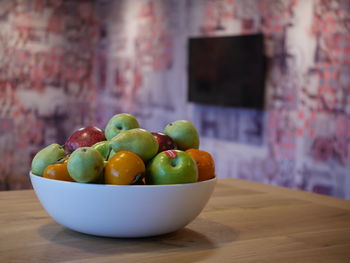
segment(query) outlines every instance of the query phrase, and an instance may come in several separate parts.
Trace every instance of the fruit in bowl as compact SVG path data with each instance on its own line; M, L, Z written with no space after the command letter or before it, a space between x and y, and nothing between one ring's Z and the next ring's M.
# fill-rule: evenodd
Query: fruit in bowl
M69 158L67 165L68 171L70 175L74 180L74 181L82 183L97 182L100 176L102 176L102 172L104 168L104 160L100 153L96 149L92 147L81 147L74 151Z
M122 150L127 150L135 153L141 157L145 161L152 159L158 151L158 144L156 140L151 133L143 129L137 128L124 131L111 139L110 144L111 149L116 153Z
M139 124L137 120L133 115L125 113L120 113L122 114L117 114L115 115L109 120L105 129L105 135L108 141L109 140L110 140L123 131L136 128L139 128Z
M168 150L178 149L173 139L169 136L161 132L151 132L151 133L155 138L157 141L159 146L158 149L158 153Z
M176 144L179 150L186 150L192 148L198 149L199 147L200 140L199 139L199 134L196 128L190 121L184 120L178 120L167 125L164 129L164 133L172 138Z
M193 183L197 182L198 178L198 170L195 162L188 153L182 151L176 150L169 150L160 153L149 163L146 176L147 181L151 184L174 184Z
M35 156L32 161L31 170L34 174L41 176L42 176L47 166L58 162L61 159L65 157L65 153L63 147L57 144L52 144L48 146L39 151Z
M112 157L107 163L105 167L104 175L106 184L121 185L129 185L137 182L145 171L145 165L142 159L136 154L132 152L126 151L120 151Z
M64 148L67 153L71 153L78 148L83 147L88 147L93 145L101 141L107 140L106 139L102 130L96 127L92 126L88 126L88 127L81 128L74 132L67 140L64 145Z
M109 141L101 141L91 146L91 147L95 148L101 155L104 159L105 160L107 160L109 156L110 152L110 150Z
M62 225L77 231L95 235L121 237L138 237L162 234L177 230L192 221L200 212L207 202L214 188L216 181L214 167L214 161L210 154L199 149L199 134L192 122L182 120L173 122L165 127L164 132L150 132L140 127L135 117L129 114L116 114L107 124L104 131L96 127L84 128L74 132L68 139L64 147L57 144L52 144L39 151L33 159L30 178L37 196L44 207L53 218Z
M215 165L214 160L210 153L207 152L202 150L196 149L189 149L185 151L193 158L196 163L198 170L198 181L203 181L211 179L215 177Z

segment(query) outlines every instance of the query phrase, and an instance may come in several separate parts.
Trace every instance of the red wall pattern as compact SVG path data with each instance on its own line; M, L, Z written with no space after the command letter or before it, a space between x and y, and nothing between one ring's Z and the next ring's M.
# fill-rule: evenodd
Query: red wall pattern
M2 161L0 165L0 189L9 189L26 188L30 186L27 177L31 159L36 152L45 145L54 142L63 143L70 131L84 124L92 123L94 119L94 109L95 91L91 81L94 54L98 30L98 25L95 17L93 1L37 1L0 1L0 148L0 153Z
M140 120L142 126L151 130L160 130L170 121L186 118L194 121L202 136L202 148L213 153L217 164L218 177L236 177L343 197L350 199L350 0L283 0L180 0L146 0L138 1L124 0L118 1L22 1L11 3L0 1L0 35L1 51L7 55L0 58L1 95L0 128L0 152L7 161L0 165L0 187L4 189L28 186L25 180L31 157L36 150L52 141L63 142L65 137L78 126L93 123L102 127L113 114L126 111L135 114ZM239 35L264 32L269 66L267 81L266 108L264 112L249 110L189 104L186 97L187 38L193 36Z

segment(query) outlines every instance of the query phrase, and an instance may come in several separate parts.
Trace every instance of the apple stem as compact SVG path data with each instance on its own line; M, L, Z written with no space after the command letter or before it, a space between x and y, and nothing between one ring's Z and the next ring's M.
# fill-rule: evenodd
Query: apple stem
M171 158L171 165L172 167L176 167L177 163L177 158Z

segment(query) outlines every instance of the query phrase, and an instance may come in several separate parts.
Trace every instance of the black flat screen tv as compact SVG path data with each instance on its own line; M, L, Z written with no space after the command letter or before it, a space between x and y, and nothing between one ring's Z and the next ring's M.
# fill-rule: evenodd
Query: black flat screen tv
M253 35L248 35L221 37L210 37L190 38L188 44L188 100L191 102L205 104L246 108L263 109L264 105L265 76L266 66L264 52L264 43L262 34L255 34Z

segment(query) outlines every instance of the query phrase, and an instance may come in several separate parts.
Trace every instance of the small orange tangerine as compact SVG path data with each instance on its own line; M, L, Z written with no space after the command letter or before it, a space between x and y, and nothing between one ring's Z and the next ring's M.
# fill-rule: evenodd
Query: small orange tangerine
M142 159L136 154L132 152L128 151L119 151L110 159L108 161L105 167L104 172L105 184L122 185L130 185L137 175L145 172L145 165Z
M189 149L185 151L192 156L191 157L195 160L198 170L198 181L203 181L211 179L215 177L215 165L214 160L210 153L207 152L202 150L194 149Z
M59 163L48 165L44 171L43 176L44 177L50 179L51 179L74 182L74 181L70 176L68 172L67 166L67 162L62 162L64 163Z

